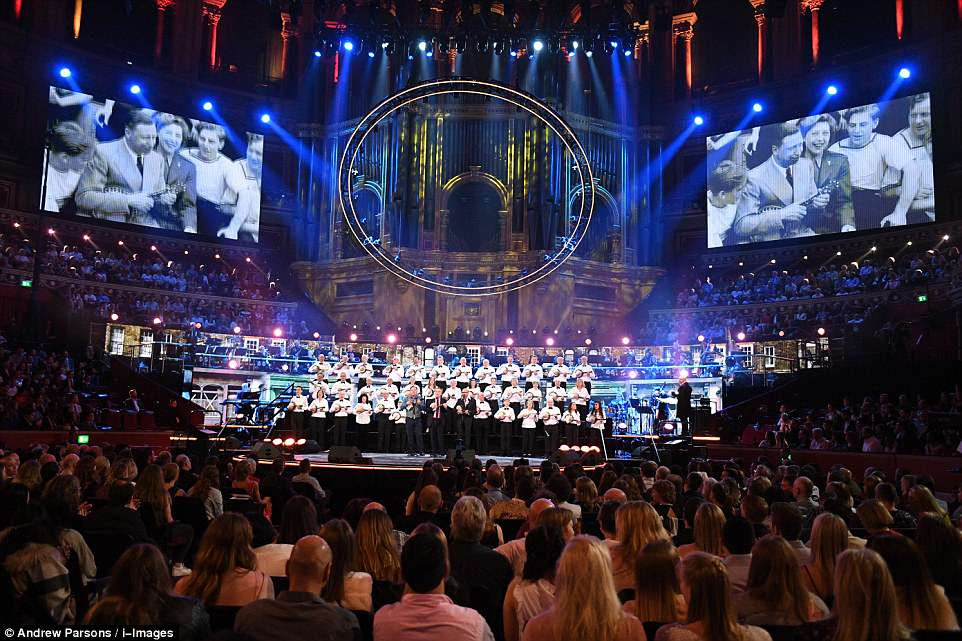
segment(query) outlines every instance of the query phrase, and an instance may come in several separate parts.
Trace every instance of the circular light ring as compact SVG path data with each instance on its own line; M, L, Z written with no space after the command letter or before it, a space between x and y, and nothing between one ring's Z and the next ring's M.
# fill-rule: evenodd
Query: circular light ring
M522 288L546 277L556 270L573 255L586 235L592 216L596 195L593 172L586 152L572 129L556 112L529 94L499 83L466 79L446 79L429 81L410 87L382 101L360 120L348 139L338 166L338 198L344 219L351 233L360 246L386 270L408 283L439 293L474 297L497 295ZM533 115L546 125L558 136L573 159L581 187L580 206L574 227L567 241L562 248L541 266L525 274L495 285L466 286L444 284L412 273L402 267L380 247L366 241L367 235L353 206L353 168L358 154L367 136L389 115L413 102L434 96L454 93L480 95L505 101Z

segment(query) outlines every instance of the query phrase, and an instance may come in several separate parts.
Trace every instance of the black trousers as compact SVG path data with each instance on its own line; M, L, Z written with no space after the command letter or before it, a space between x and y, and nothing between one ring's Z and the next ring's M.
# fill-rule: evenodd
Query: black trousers
M487 442L490 431L492 419L490 417L482 419L475 418L473 425L475 444L476 453L483 453L487 448L488 444Z
M472 432L473 422L473 416L463 414L461 415L457 415L456 421L457 429L457 435L463 442L464 449L471 449Z
M428 419L429 442L432 453L441 454L445 452L443 428L443 416L441 417L432 417Z
M565 441L568 446L580 445L579 438L579 424L565 423Z
M513 426L513 422L507 422L499 421L500 437L500 451L502 455L507 455L510 451L511 437Z
M332 445L344 445L346 441L346 434L348 419L348 417L339 417L335 416L333 419L333 426Z
M390 447L391 427L391 423L387 414L383 412L376 416L377 436L377 452L388 452Z
M315 417L308 417L308 437L317 442L321 450L326 449L325 445L326 441L326 436L327 418Z
M533 453L535 444L536 428L521 428L522 436L522 455L529 455Z
M407 418L405 424L405 430L407 441L407 453L413 453L417 452L419 453L424 452L423 433L419 419Z
M551 425L546 424L544 428L547 433L545 440L545 458L549 458L558 449L559 443L559 424Z
M291 411L290 413L289 428L298 438L304 434L305 412Z

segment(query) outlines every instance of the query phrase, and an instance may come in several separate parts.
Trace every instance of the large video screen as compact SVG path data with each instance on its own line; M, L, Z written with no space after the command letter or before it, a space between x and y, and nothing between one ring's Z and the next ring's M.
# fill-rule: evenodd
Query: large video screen
M257 243L259 234L264 137L258 133L235 134L222 125L51 86L49 90L48 125L41 190L41 207L46 211L218 238Z
M707 214L708 248L712 248L852 231L861 231L935 221L935 201L930 94L922 93L902 98L858 106L707 137Z

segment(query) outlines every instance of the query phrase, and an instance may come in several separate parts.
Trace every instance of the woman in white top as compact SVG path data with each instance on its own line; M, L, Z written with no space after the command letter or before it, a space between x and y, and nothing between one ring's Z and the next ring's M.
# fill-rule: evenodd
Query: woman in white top
M590 391L583 380L578 380L573 388L569 393L569 397L572 402L576 404L578 410L581 417L581 421L585 422L588 412L588 405L590 398Z
M554 579L557 562L564 548L565 542L559 529L540 526L529 532L525 538L526 559L521 577L514 579L508 587L503 606L503 616L505 631L505 641L519 641L528 621L550 608L554 602Z
M606 417L601 401L595 401L588 417L588 423L590 424L591 430L589 439L592 445L596 445L600 447L603 436L603 432L605 427Z
M475 432L476 443L481 445L485 450L488 442L488 435L491 431L491 419L492 413L490 405L485 398L484 394L478 389L476 396L475 394L476 406L476 412L473 420Z
M360 395L357 402L352 411L354 415L357 432L357 443L362 449L367 440L367 435L372 417L373 409L369 402L369 398L366 393Z
M534 408L534 400L528 399L525 408L519 413L518 417L521 421L522 443L522 456L532 456L534 450L535 434L538 418L538 411Z
M328 580L320 595L327 603L335 603L341 607L350 610L371 612L372 608L372 577L369 573L352 571L353 561L355 553L355 541L354 534L349 524L341 519L331 519L321 529L318 535L326 541L331 550L332 558Z
M498 424L500 432L500 451L501 455L507 455L510 450L510 441L512 428L516 417L514 409L509 404L504 404L495 412L494 417Z
M326 433L327 413L329 406L327 399L319 389L308 408L311 414L309 421L308 436L317 442L321 450L327 449L324 446Z
M543 366L539 363L537 356L533 355L530 358L529 363L523 368L522 376L525 380L525 391L533 387L539 387L544 374Z
M568 446L580 445L579 430L582 422L580 413L578 411L576 404L572 402L569 406L567 411L562 415L561 420L564 425L565 431L565 441Z
M540 387L535 386L527 389L525 393L525 401L533 401L535 409L540 409L542 405L542 401L543 395L541 391Z
M549 458L553 452L557 450L558 446L558 426L561 416L561 410L556 407L552 398L547 398L546 405L540 412L540 419L542 420L546 434L545 443L545 458Z

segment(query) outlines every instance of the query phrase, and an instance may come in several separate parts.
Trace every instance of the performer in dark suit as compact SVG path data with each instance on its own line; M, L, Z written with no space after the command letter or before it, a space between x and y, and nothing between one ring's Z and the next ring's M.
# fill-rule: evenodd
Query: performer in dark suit
M161 228L195 234L197 230L196 189L196 170L194 164L181 156L179 152L189 133L188 125L181 117L166 113L156 113L154 119L156 124L158 139L157 151L162 155L164 161L165 181L169 189L176 199L170 207L156 202L152 213Z
M691 402L692 389L685 376L679 378L679 385L676 393L677 399L677 406L676 415L682 424L682 434L687 436L690 432Z
M406 399L402 397L402 401L399 405L399 411L404 413L405 423L404 423L407 442L408 455L424 454L423 431L421 425L422 407L421 398L412 392Z
M176 197L166 189L162 156L154 149L157 138L156 126L152 118L143 111L132 111L123 138L98 145L91 159L86 165L77 185L76 201L79 214L100 219L157 227L156 223L150 213L157 201L167 205L172 205Z
M456 402L455 409L455 420L457 436L463 440L463 445L465 449L470 449L473 418L477 411L475 398L471 397L467 388L462 391L462 397Z
M772 148L772 155L767 161L749 171L747 183L739 200L732 229L736 243L767 241L811 235L813 231L805 226L803 221L808 212L804 202L814 196L813 207L824 208L828 201L828 195L816 196L814 170L811 161L801 157L804 143L801 133L796 125L791 122L781 124Z
M831 186L828 203L824 209L811 208L803 222L817 234L855 231L855 219L852 197L850 170L848 159L844 154L827 151L837 127L834 118L826 114L803 119L799 124L804 137L805 145L803 156L812 162L815 173L815 186L820 189Z

